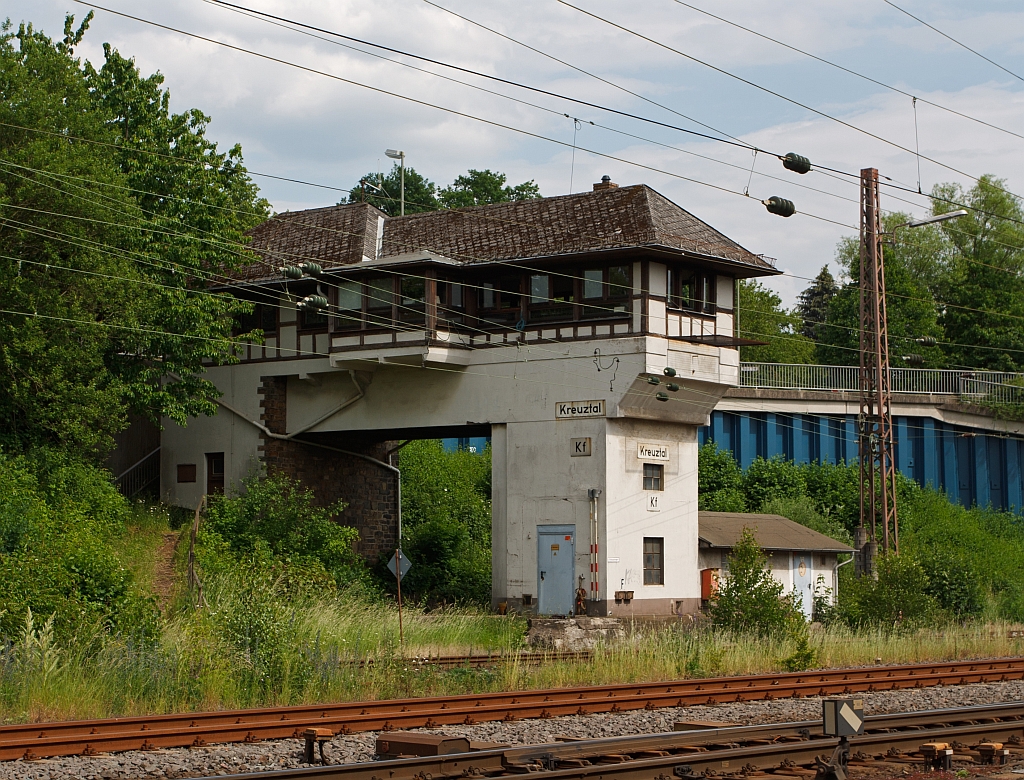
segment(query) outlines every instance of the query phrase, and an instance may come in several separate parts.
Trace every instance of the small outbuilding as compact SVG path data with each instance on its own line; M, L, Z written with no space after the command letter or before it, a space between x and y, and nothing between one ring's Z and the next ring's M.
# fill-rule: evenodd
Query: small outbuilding
M699 565L701 570L702 602L710 598L719 579L728 576L728 557L746 528L750 529L768 558L772 574L788 592L796 590L800 597L804 614L811 620L815 590L823 594L827 591L833 604L838 591L838 556L855 552L851 547L779 515L702 511L698 513Z

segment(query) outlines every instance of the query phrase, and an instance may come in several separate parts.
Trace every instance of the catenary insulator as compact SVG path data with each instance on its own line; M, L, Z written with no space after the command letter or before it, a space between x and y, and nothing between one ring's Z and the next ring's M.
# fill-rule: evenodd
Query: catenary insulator
M663 392L658 392L655 397L659 401L668 401L669 397L667 393Z
M801 174L805 174L811 171L811 162L807 157L791 152L785 155L782 159L782 163L786 169Z
M923 365L925 359L920 354L913 353L906 355L904 355L902 359L909 365L918 366Z
M926 336L915 339L915 342L921 346L930 347L936 346L937 341L935 337L931 336Z
M301 279L303 275L302 269L296 266L286 266L279 269L280 272L285 278L295 280Z
M322 295L309 295L298 302L297 307L306 310L316 310L327 309L329 304L327 298Z
M660 380L656 377L652 377L647 378L648 383L652 385L658 385L660 384Z
M299 267L307 275L314 278L319 278L323 275L323 270L321 265L315 262L307 261L300 264Z
M665 376L674 377L677 373L675 369L671 367L666 367L663 372Z
M679 384L674 383L670 383L666 386L669 391L673 392L677 392L680 388Z
M772 196L762 202L770 213L784 217L791 217L796 211L795 206L792 201L778 196Z

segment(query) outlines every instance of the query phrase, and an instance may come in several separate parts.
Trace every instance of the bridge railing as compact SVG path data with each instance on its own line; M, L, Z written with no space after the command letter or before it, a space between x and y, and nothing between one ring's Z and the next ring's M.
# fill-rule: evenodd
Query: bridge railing
M1024 374L1003 372L905 368L892 368L891 373L891 384L893 393L915 393L959 396L965 400L995 403L1024 403ZM855 366L841 366L759 363L743 362L740 367L740 386L751 388L841 391L857 391L859 387L859 368Z

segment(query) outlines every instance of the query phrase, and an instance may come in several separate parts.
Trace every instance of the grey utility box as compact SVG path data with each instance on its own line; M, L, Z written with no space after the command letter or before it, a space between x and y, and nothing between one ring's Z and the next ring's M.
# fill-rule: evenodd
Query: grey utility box
M863 698L830 698L823 700L823 732L825 736L836 736L841 737L862 734L864 730Z

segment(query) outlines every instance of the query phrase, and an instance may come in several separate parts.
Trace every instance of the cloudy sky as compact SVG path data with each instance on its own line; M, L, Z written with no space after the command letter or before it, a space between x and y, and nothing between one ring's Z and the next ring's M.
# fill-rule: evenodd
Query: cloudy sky
M553 0L236 0L249 8L718 137L730 136L775 153L802 153L818 165L853 173L870 166L911 191L951 180L970 186L971 177L990 172L1004 178L1012 192L1024 191L1024 81L956 45L881 0L768 3L745 0L643 0L628 3L609 0ZM789 304L823 264L831 263L838 238L857 232L857 179L818 171L802 176L785 171L777 159L680 132L379 51L393 62L199 0L105 0L106 7L355 82L348 83L100 11L77 54L100 62L104 41L136 60L143 73L164 73L175 111L197 106L212 117L210 135L225 147L240 141L250 170L340 188L352 187L364 173L391 167L384 148L401 148L416 170L442 185L471 167L506 172L511 183L534 179L548 196L589 189L604 173L620 184L646 183L754 251L775 257L786 275L769 282ZM900 6L1017 74L1024 77L1024 8L1018 0L897 0ZM81 18L87 9L71 0L5 0L2 11L15 23L27 21L58 38L67 11ZM345 193L256 176L277 211L335 204ZM917 139L912 98L841 71L701 13L699 8L917 96ZM883 190L883 207L924 213L924 199L913 193ZM769 215L756 200L777 194L795 201L799 214L787 220ZM982 120L1018 136L955 115L924 101ZM708 67L712 66L763 87L764 91Z

